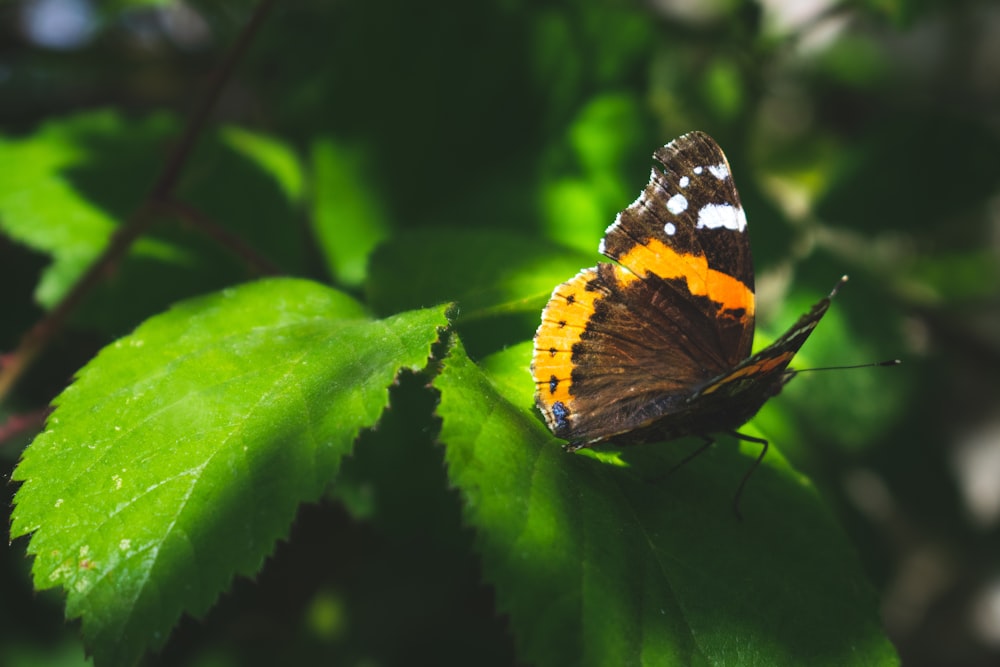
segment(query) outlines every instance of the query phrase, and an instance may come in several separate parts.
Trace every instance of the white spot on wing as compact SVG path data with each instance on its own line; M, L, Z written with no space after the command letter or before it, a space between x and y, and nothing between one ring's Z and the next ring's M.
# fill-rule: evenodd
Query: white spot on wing
M743 232L747 224L745 214L742 208L735 208L728 204L708 204L699 209L697 227L713 229L722 228Z
M667 201L667 208L673 215L678 215L686 210L688 206L688 201L682 194L675 194Z
M719 163L721 164L710 166L708 168L709 172L719 180L726 180L729 176L729 171L724 163Z
M685 188L689 185L690 181L689 177L685 176L682 176L679 180L679 185L681 188Z
M693 172L695 175L700 175L703 171L703 167L699 166L695 166L697 167L694 167Z
M673 236L676 232L676 227L672 222L667 222L664 226L664 232L669 236Z

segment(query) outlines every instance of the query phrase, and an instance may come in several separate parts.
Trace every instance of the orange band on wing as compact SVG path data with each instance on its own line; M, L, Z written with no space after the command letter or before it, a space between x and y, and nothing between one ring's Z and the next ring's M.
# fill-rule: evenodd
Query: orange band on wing
M597 290L587 290L587 285L597 276L596 269L590 268L582 271L569 281L557 287L542 314L542 322L536 333L534 354L532 362L532 372L537 388L537 395L549 409L557 400L566 403L571 402L570 387L573 367L572 358L572 348L578 342L594 310L594 303L604 294Z
M589 268L581 271L573 278L557 287L542 314L542 322L536 333L532 369L539 399L545 407L546 419L552 419L551 410L556 401L568 406L572 403L571 386L574 364L572 359L573 347L579 342L584 331L595 310L596 302L608 296L608 286L597 284L598 271L594 268ZM616 264L613 268L615 284L621 288L640 278Z
M637 275L651 274L664 279L683 278L686 282L689 290L693 295L706 297L721 305L722 310L743 310L748 316L753 316L755 311L755 301L753 291L738 279L709 267L705 255L682 254L657 239L651 239L647 245L637 244L617 260Z
M712 393L721 387L731 382L744 377L760 375L768 373L776 368L786 366L791 360L795 353L794 351L789 351L771 358L761 359L756 363L748 365L726 376L716 383L704 389L699 394L704 395Z

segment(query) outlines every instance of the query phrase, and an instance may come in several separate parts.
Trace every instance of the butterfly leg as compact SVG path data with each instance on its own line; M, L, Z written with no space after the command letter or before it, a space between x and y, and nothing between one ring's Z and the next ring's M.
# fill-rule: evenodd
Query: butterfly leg
M733 508L737 517L741 522L743 519L739 506L740 500L747 482L763 460L768 448L768 441L764 439L745 435L732 430L729 434L736 439L763 445L760 453L754 462L744 475L735 494L733 504Z
M714 442L713 438L706 436L701 436L703 442L698 448L668 469L666 472L659 474L651 478L646 479L647 483L657 484L662 482L673 473L707 450Z
M713 438L706 436L702 436L703 443L698 448L674 465L661 476L661 479L664 479L706 451L714 442Z

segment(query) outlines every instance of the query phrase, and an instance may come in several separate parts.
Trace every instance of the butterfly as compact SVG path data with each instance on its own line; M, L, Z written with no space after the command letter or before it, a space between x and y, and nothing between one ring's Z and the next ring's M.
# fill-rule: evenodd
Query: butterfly
M556 287L544 309L535 337L531 369L536 387L535 402L552 434L567 441L571 451L608 441L621 445L699 436L704 444L675 468L694 458L714 442L714 434L725 434L761 445L761 452L740 483L734 505L737 515L744 484L767 453L768 441L736 432L797 373L787 366L820 321L845 277L775 342L751 356L755 322L754 274L746 219L728 162L719 145L707 134L695 130L658 149L649 182L637 199L617 216L600 243L599 251L615 262L602 262Z

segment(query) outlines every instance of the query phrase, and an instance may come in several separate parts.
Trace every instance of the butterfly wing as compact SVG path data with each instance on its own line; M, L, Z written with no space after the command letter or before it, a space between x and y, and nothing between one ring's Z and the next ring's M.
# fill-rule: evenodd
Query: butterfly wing
M814 305L809 312L801 316L789 330L773 343L756 354L746 359L728 372L704 386L691 399L699 401L712 396L722 397L749 405L752 412L737 424L733 424L733 429L752 417L767 399L777 394L786 382L795 375L795 371L786 368L827 311L833 298L843 283L847 281L846 275L829 294Z
M695 131L676 140L654 153L663 170L654 168L647 187L607 230L599 250L619 264L601 263L557 287L545 309L536 335L532 369L537 388L536 402L554 435L573 441L596 442L635 430L681 409L697 387L733 368L749 355L754 327L753 272L745 218L724 153L708 135Z

